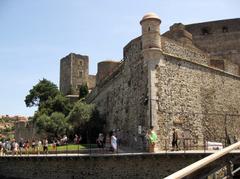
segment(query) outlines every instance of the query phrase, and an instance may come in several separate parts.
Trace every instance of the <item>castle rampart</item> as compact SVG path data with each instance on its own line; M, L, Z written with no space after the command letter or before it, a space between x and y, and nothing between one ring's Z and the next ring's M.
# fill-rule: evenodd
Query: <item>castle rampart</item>
M187 31L189 31L193 36L193 40L195 45L199 47L201 49L207 52L212 56L216 57L220 59L231 61L240 65L240 60L239 62L240 54L240 48L239 44L240 36L240 20L238 17L237 19L233 19L217 21L207 22L187 25L185 26Z
M216 140L226 137L227 133L240 137L235 126L240 124L239 114L240 98L240 79L238 71L238 65L227 58L219 58L198 45L195 34L191 34L187 31L191 26L178 25L172 27L170 31L161 36L152 33L161 33L157 30L151 33L147 27L143 27L143 35L129 42L124 48L124 60L114 73L107 77L101 85L96 87L88 97L89 101L95 103L99 109L101 113L105 115L108 122L107 130L120 128L126 134L125 138L136 148L142 145L142 134L148 129L150 125L154 125L157 132L161 139L170 137L172 127L177 127L181 133L194 138ZM144 25L156 28L155 21L151 17L150 20L144 19ZM142 133L138 133L139 126L143 129ZM233 42L232 47L236 46L236 41ZM148 24L154 23L153 27ZM230 116L235 114L235 118Z

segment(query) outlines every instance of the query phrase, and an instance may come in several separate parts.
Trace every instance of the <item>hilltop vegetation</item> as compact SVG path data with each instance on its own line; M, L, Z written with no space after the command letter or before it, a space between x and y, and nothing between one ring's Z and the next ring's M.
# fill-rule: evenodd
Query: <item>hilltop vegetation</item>
M19 120L18 116L10 117L8 116L4 116L0 118L0 139L3 138L13 138L15 127L15 123L19 121Z

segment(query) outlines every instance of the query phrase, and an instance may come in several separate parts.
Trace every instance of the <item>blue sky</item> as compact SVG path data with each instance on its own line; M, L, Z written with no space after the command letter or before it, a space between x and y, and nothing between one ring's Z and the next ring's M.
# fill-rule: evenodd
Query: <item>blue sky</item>
M98 62L103 60L110 59L118 60L122 58L122 49L130 40L140 35L141 30L139 22L143 15L148 12L154 12L158 14L162 21L161 28L161 32L165 32L174 23L181 22L185 24L240 17L240 0L178 0L123 0L119 1L107 0L41 0L37 1L31 0L0 0L0 102L0 114L18 115L32 115L37 108L26 108L24 100L29 91L40 79L45 78L59 85L59 60L71 52L90 56L90 73L95 75Z

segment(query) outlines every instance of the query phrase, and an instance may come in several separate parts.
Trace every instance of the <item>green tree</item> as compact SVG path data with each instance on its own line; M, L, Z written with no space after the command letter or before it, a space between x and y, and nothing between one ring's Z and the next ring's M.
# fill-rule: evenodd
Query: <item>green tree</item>
M30 90L28 95L27 95L25 99L25 103L27 107L37 106L39 107L49 99L49 97L55 98L54 97L59 94L61 94L60 93L56 85L53 83L43 78L43 80L41 80Z
M75 129L79 129L83 127L91 118L92 113L93 109L93 105L90 105L85 103L81 101L78 101L74 106L70 113L69 114L68 118L69 120L73 125Z
M88 87L86 83L82 85L81 85L79 89L79 99L81 99L85 97L86 95L87 97L88 91Z
M57 112L53 112L50 117L45 114L44 114L37 118L36 123L36 124L38 128L38 132L40 133L44 133L48 135L50 137L56 137L61 136L68 133L70 130L71 132L72 126L68 123L68 119L64 116L64 114Z
M105 124L106 126L106 121L104 117L100 115L100 114L96 107L94 107L94 109L92 111L90 120L87 122L86 126L86 130L88 130L88 132L90 136L89 136L91 141L94 142L99 134L99 133L103 133L104 132Z
M71 105L70 100L61 94L59 94L54 97L55 98L50 97L47 101L43 103L39 109L40 112L41 110L41 113L46 113L44 114L50 115L54 112L60 112L64 114L66 116L68 115L72 108L72 103Z

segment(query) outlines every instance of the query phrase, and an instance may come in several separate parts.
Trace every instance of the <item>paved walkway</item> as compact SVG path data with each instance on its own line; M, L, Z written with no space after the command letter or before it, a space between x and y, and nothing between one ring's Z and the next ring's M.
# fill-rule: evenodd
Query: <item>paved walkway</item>
M129 152L127 153L122 151L118 153L94 153L90 154L90 153L85 154L77 153L71 153L51 154L32 154L26 155L28 154L20 155L5 155L1 157L67 157L86 156L117 156L142 155L166 155L166 154L170 155L174 155L191 154L211 154L216 152L220 150L193 150L183 151L179 150L181 151L159 151L154 153L144 152ZM240 150L235 150L230 153L236 153L240 154Z

